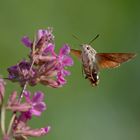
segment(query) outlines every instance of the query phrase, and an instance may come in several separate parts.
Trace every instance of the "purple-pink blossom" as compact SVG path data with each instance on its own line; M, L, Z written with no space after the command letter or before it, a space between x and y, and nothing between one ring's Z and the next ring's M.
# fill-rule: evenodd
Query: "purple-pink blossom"
M25 130L27 129L21 131L21 132L24 136L28 136L29 138L29 136L32 137L30 136L34 137L38 137L48 134L49 130L50 132L51 127L49 126L46 127L37 129L29 129ZM16 131L15 130L15 132L16 132ZM18 131L18 133L19 133L19 132Z
M7 109L9 109L13 111L16 111L21 112L20 119L21 117L24 118L26 121L26 119L30 119L33 115L36 116L40 116L42 112L46 110L46 105L44 101L43 102L44 98L44 93L40 91L35 92L33 96L30 95L32 94L28 91L26 91L24 92L25 102L20 103L17 98L17 92L15 91L13 92L12 93L10 97L7 105Z
M70 75L70 72L64 69L66 66L72 66L73 64L73 60L72 59L68 54L70 53L70 49L68 45L64 45L60 50L59 55L56 56L56 57L58 60L58 66L57 67L58 71L57 76L57 80L60 84L61 85L65 84L66 82L65 78L63 77Z
M27 103L31 105L31 109L29 111L32 115L39 116L40 116L42 112L46 110L46 105L44 101L43 103L44 98L44 94L40 91L35 92L32 98L31 97L31 93L27 91L23 93L25 94L24 95L26 102Z
M18 127L21 129L18 129L14 130L13 135L16 139L21 139L21 137L27 138L28 137L38 137L48 134L51 128L50 126L45 127L36 129L33 129L28 126L27 127L24 123L23 125L21 121L19 124L22 125Z
M20 103L18 102L17 97L17 92L13 92L9 99L8 106L11 106L11 109L14 111L18 111L20 113L16 118L13 125L13 136L16 138L23 137L21 136L27 137L31 137L29 136L36 137L42 136L46 134L50 131L50 126L45 127L37 129L33 129L29 126L28 126L27 122L34 116L40 117L42 113L42 112L46 110L46 103L44 101L44 93L40 91L35 92L33 95L28 91L25 91L24 94L24 98L25 98L24 102ZM13 110L12 108L17 108L17 110ZM22 109L20 108L23 107ZM10 110L10 107L9 108Z
M41 44L45 45L42 47L41 45L42 49L45 49L49 43L53 43L54 41L54 35L52 33L52 28L48 28L47 30L39 29L37 32L37 34L34 41L35 41L35 47L38 48L39 48ZM24 45L29 48L32 48L33 46L33 42L28 38L30 37L24 36L21 40Z
M39 91L32 93L26 89L29 86L34 86L40 84L50 87L57 88L61 87L67 83L66 76L68 76L72 73L66 68L73 65L73 61L69 54L70 52L70 48L68 44L64 44L60 49L59 53L54 52L56 47L53 33L52 32L52 28L48 28L47 30L40 29L35 36L34 40L31 40L28 36L24 36L21 40L26 47L29 51L27 59L22 59L17 63L7 69L8 73L8 77L4 78L13 82L18 82L22 89L20 93L16 91L11 92L7 101L7 103L4 99L5 89L5 84L4 80L0 77L0 102L1 110L0 114L1 122L0 126L2 130L2 134L3 140L9 140L13 139L18 140L24 140L29 138L27 137L39 137L45 135L49 132L51 127L49 125L38 128L31 128L28 123L33 117L39 118L42 114L47 108L47 106L44 100L45 98L43 92ZM6 122L10 122L9 123L8 127L5 127L5 116L7 113L4 112L8 110L11 111L12 115L11 119Z
M19 82L22 86L24 85L26 81L30 83L31 83L32 80L35 75L35 69L33 68L31 68L31 64L28 62L24 60L15 65L8 68L9 76L8 78L13 82ZM33 82L32 83L33 85Z
M24 36L21 40L23 44L27 47L31 48L32 44L33 45L31 40L26 36Z
M70 73L70 72L64 68L74 65L73 64L73 60L69 55L70 51L70 47L66 44L60 49L59 54L55 53L55 50L54 37L52 33L52 29L48 28L47 30L38 30L36 37L36 38L33 42L27 37L23 37L22 40L23 43L26 47L30 48L30 52L29 57L30 61L24 60L17 64L8 68L9 76L9 80L13 81L14 82L19 82L22 87L27 81L29 85L33 86L39 83L55 88L62 87L65 83L66 85L66 81L65 77L71 74ZM34 61L34 64L31 68L31 66Z

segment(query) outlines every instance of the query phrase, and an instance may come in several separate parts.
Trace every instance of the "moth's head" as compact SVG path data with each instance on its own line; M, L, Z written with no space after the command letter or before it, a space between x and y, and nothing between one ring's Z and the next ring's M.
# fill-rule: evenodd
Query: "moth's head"
M96 40L99 36L99 34L95 36L96 37L92 39L88 44L84 44L80 45L82 49L82 53L83 52L86 53L84 52L95 54L96 52L91 46L91 45L95 39Z
M91 46L91 45L86 44L82 44L81 47L83 52L85 53L85 52L90 53L93 52L91 53L96 53L96 52Z
M83 44L81 45L80 45L82 49L82 50L86 50L87 51L91 49L91 46L87 44Z

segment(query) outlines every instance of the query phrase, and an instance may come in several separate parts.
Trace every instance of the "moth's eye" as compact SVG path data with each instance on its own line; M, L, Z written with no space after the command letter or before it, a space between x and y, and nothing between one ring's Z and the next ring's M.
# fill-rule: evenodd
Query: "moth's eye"
M88 50L91 48L87 47L87 51Z

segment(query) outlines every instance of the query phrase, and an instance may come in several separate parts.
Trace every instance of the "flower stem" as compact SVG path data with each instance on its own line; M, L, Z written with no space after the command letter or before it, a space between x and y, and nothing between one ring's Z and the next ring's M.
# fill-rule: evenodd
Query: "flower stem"
M5 108L4 103L2 103L1 110L1 124L2 134L5 135Z
M22 90L18 98L18 103L20 103L23 97L23 93L24 93L27 87L28 83L27 81L26 81Z
M9 126L7 131L7 135L9 135L11 131L12 127L14 121L16 116L16 112L14 112L10 121Z
M1 130L3 135L5 135L5 108L4 101L4 97L1 93L0 99L1 97L0 109L1 107L0 118Z

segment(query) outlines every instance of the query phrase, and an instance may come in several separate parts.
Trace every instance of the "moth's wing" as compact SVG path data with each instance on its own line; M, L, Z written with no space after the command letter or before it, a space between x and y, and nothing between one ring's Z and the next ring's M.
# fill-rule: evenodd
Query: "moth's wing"
M97 53L96 56L98 63L100 68L114 68L120 66L121 63L126 62L130 60L137 55L134 53Z
M79 50L72 49L71 48L70 53L74 55L80 59L81 59L81 53L83 53Z

